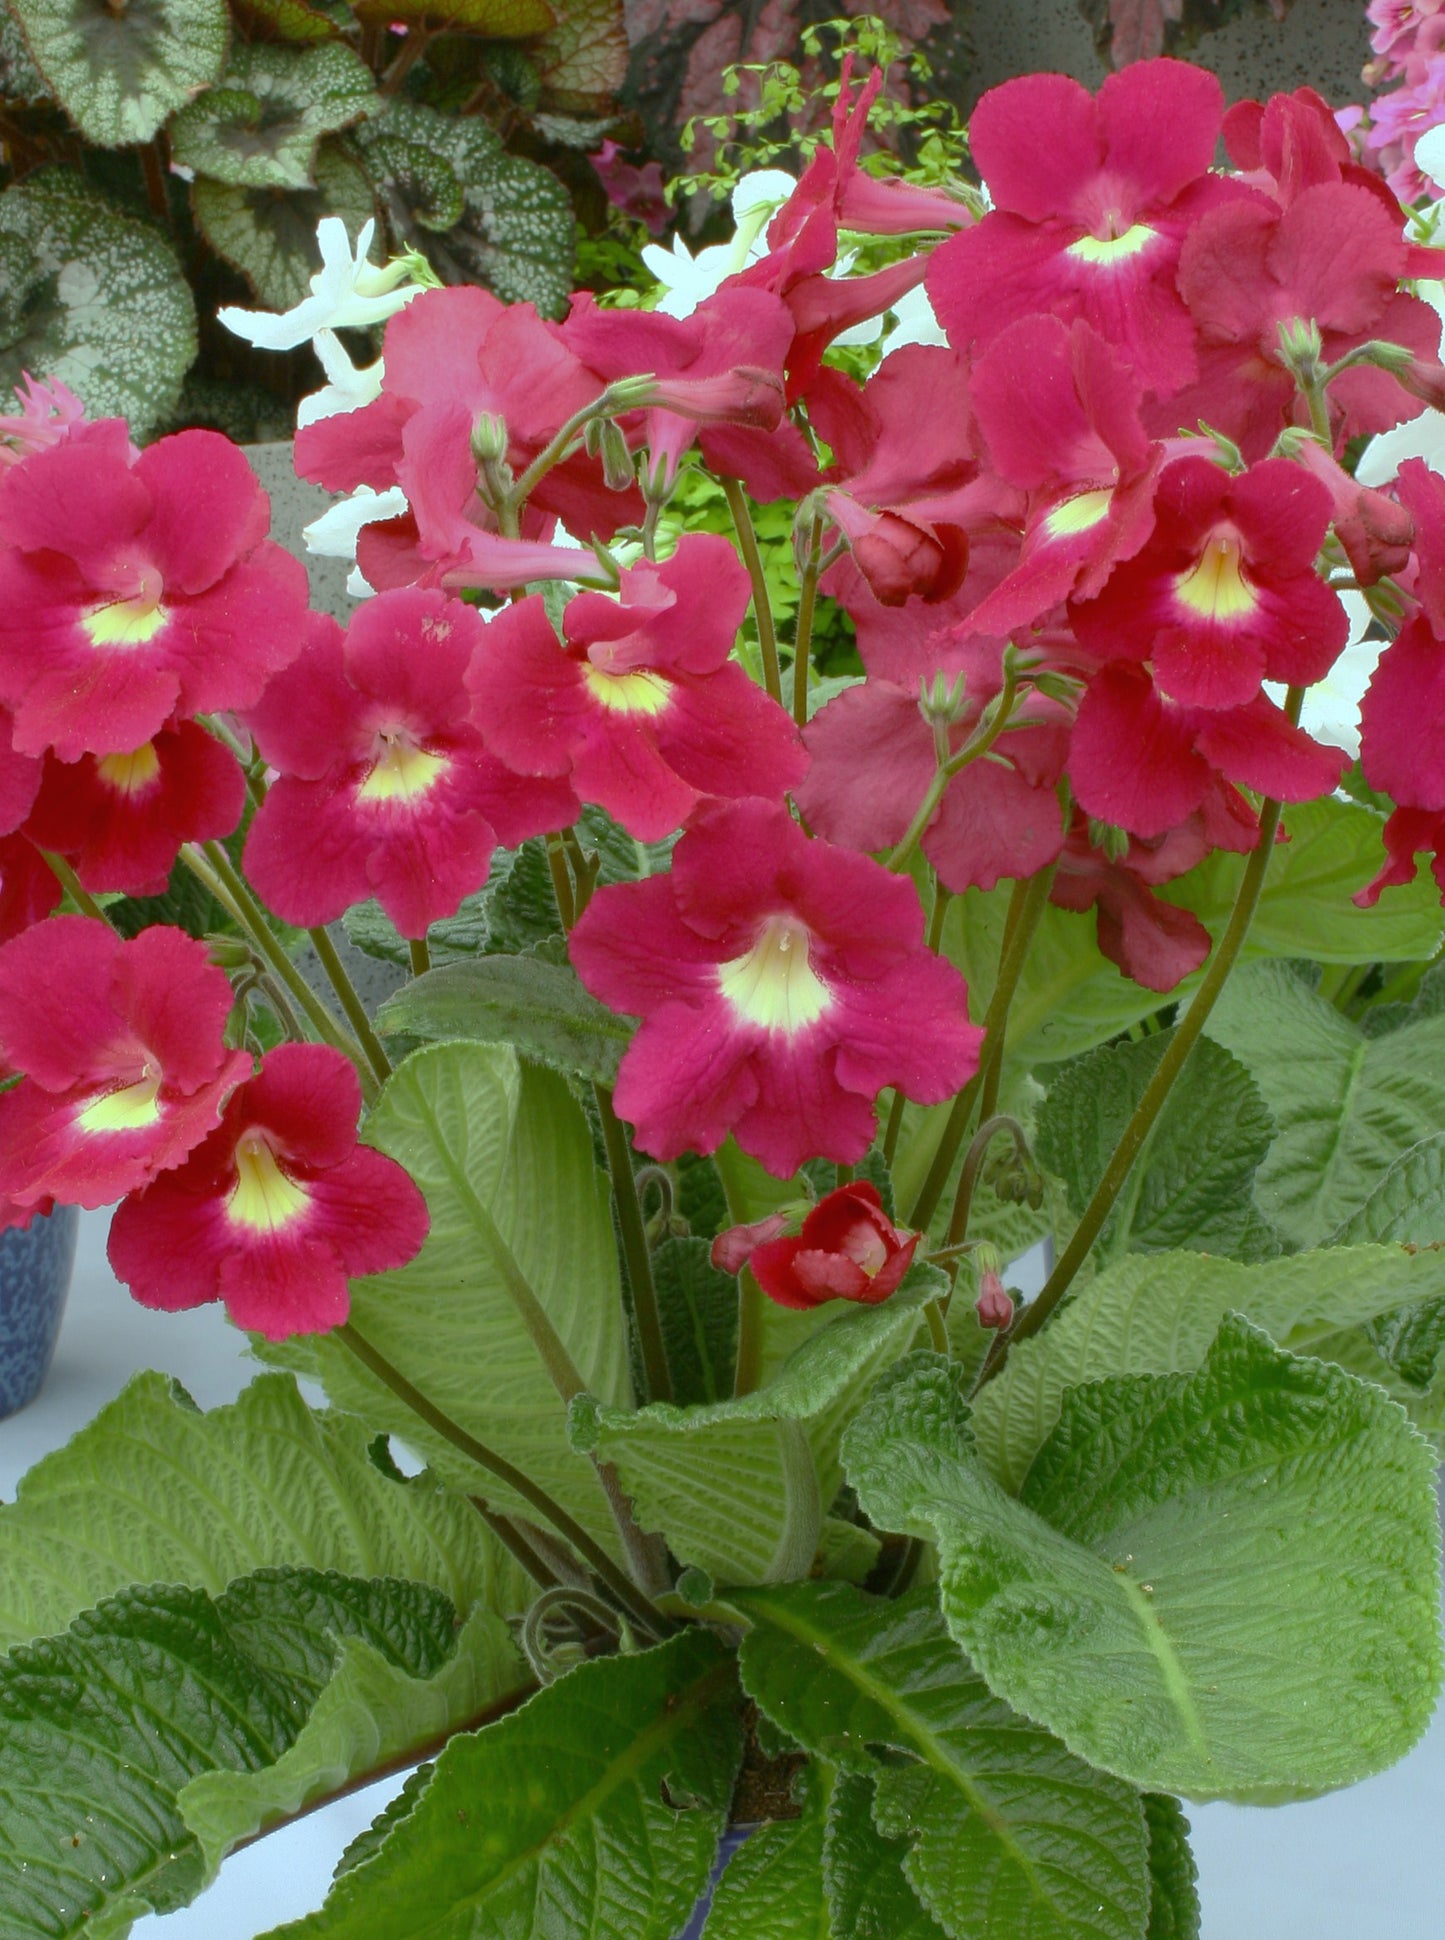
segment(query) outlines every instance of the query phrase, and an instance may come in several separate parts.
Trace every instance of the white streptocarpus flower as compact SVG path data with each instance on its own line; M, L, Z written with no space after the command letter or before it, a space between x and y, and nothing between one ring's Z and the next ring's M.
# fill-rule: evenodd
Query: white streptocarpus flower
M412 251L380 267L367 260L376 225L371 219L362 226L353 251L343 221L331 216L319 222L317 234L323 267L311 279L311 295L283 315L223 307L217 317L225 327L260 348L279 350L295 348L323 330L370 326L387 318L406 305L422 288L435 286L436 279L425 259Z
M365 525L399 517L409 509L404 491L394 486L380 492L362 485L354 492L337 500L321 515L303 528L302 536L309 551L318 556L350 560L353 566L345 590L354 598L370 597L375 590L366 580L355 563L359 535Z
M355 366L332 330L324 329L317 332L312 341L312 348L320 361L328 381L323 388L303 398L297 406L297 429L325 418L357 410L379 397L382 389L383 361L380 357L366 367Z
M664 315L688 317L730 277L766 255L765 231L772 217L797 187L797 180L782 170L759 170L741 177L730 197L735 223L735 235L727 242L707 247L694 256L676 235L669 250L655 243L644 246L641 252L643 260L665 292L655 308Z

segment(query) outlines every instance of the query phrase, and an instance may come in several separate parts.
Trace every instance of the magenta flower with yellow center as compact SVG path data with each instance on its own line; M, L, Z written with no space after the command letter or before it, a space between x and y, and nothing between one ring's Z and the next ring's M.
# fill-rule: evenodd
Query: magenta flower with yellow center
M340 1325L349 1314L349 1278L402 1266L418 1252L429 1228L424 1195L398 1163L356 1140L362 1093L354 1068L342 1053L318 1044L283 1044L264 1057L257 1075L233 1093L220 1126L182 1164L124 1200L114 1216L108 1249L112 1268L141 1304L174 1312L222 1299L233 1321L275 1340Z
M94 918L64 916L36 925L0 948L0 1057L23 1074L21 1083L0 1096L0 1192L28 1204L47 1196L89 1208L102 1207L180 1162L217 1125L227 1095L253 1068L249 1054L226 1049L222 1033L233 1001L227 976L210 962L204 945L172 927L154 926L128 942Z
M874 1135L876 1098L889 1085L922 1104L951 1098L976 1069L982 1032L968 1021L966 987L956 969L925 947L922 909L912 883L863 855L806 837L783 805L752 799L702 808L675 848L671 874L600 889L571 934L571 960L592 995L643 1022L622 1060L615 1097L618 1113L635 1125L640 1148L665 1161L687 1150L711 1153L729 1133L777 1176L789 1176L810 1156L848 1164L862 1157Z

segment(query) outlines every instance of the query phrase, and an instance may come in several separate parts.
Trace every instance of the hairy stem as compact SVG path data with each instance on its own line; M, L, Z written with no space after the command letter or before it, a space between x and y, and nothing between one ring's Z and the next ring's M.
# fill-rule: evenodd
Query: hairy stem
M594 1082L593 1090L602 1126L639 1341L650 1400L673 1400L674 1392L663 1341L659 1307L643 1217L626 1134L615 1113L611 1088Z
M812 524L806 561L801 575L799 602L795 633L793 673L793 715L796 725L801 728L807 725L811 643L818 580L821 572L821 544L823 521L815 517Z
M378 1079L383 1082L390 1076L392 1068L389 1058L373 1027L360 998L325 927L317 926L307 932L319 960Z
M749 506L740 482L724 478L723 485L743 559L751 580L754 614L761 652L766 690L775 701L782 705L782 686L775 624L764 570Z
M349 1321L334 1329L334 1335L368 1370L429 1427L523 1499L569 1542L623 1608L655 1635L662 1636L670 1629L668 1622L584 1528L550 1494L507 1459L470 1434L428 1398Z
M1038 1332L1063 1297L1097 1237L1210 1014L1241 951L1264 884L1275 840L1281 809L1280 801L1268 800L1261 809L1258 844L1249 856L1228 924L1201 983L1129 1121L1079 1223L1038 1297L1020 1310L1011 1327L996 1339L979 1377L979 1386L1002 1367L1012 1342ZM1298 713L1298 690L1291 690L1291 715Z
M39 853L79 912L86 916L109 924L104 911L82 884L69 862L59 854L40 848Z
M972 1115L974 1103L986 1085L990 1059L996 1055L1000 1062L1009 1009L1036 928L1047 901L1054 874L1052 865L1029 879L1016 881L1011 894L996 985L984 1018L985 1039L979 1071L957 1096L924 1184L908 1217L911 1228L925 1230L941 1199Z

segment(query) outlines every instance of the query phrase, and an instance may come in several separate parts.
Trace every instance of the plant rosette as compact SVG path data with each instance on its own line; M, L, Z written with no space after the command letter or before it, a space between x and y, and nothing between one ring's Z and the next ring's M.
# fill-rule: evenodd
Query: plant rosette
M167 1311L220 1301L272 1369L211 1414L143 1375L0 1510L6 1935L116 1931L200 1892L233 1847L380 1773L416 1768L310 1912L272 1940L688 1933L720 1857L706 1940L781 1932L1115 1940L1199 1931L1183 1801L1304 1799L1382 1771L1424 1731L1441 1684L1434 1439L1445 1432L1445 483L1417 458L1365 485L1353 455L1445 403L1437 314L1408 289L1435 261L1308 91L1229 109L1210 74L1164 59L1120 70L1096 94L1050 74L986 94L968 131L978 184L876 179L858 160L879 77L843 75L826 141L687 310L575 303L564 322L475 287L435 287L329 230L312 300L249 336L284 343L364 315L385 324L379 358L302 415L297 468L349 503L316 534L374 589L345 626L309 612L300 568L268 540L266 501L227 439L193 430L146 445L38 379L0 422L0 1202L17 1224L48 1205L115 1206L109 1258L137 1301ZM1374 657L1346 751L1309 710L1347 652ZM327 924L403 974L369 1012ZM944 340L866 328L923 288ZM1027 1301L1003 1264L1048 1238L1055 1263ZM390 1437L428 1464L404 1479Z

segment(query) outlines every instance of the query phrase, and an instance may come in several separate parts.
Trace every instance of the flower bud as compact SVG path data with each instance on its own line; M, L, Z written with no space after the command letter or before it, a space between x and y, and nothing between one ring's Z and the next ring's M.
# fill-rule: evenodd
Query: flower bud
M475 421L471 434L471 451L477 466L485 468L500 464L506 457L509 440L505 420L498 415L484 412Z
M713 1240L710 1256L712 1264L723 1273L738 1274L749 1261L755 1248L765 1242L776 1238L786 1231L789 1221L786 1213L778 1212L756 1222L726 1229Z
M975 1310L980 1326L986 1329L1004 1329L1011 1323L1014 1311L1013 1302L997 1271L991 1269L981 1272Z

